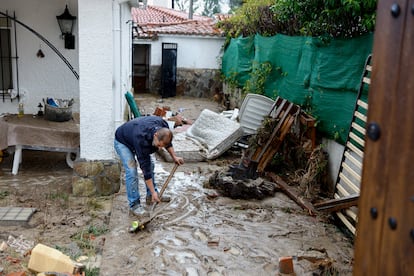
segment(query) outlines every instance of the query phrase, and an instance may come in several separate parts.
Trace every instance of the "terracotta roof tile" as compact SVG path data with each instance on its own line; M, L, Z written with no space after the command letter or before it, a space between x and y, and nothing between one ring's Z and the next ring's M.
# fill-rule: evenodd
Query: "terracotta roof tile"
M132 8L131 11L132 19L137 27L134 30L134 38L150 38L155 36L158 34L172 34L191 35L214 36L222 36L222 31L215 27L216 21L212 18L204 16L193 15L193 19L189 19L187 13L180 11L154 6L148 6L144 9L138 8Z

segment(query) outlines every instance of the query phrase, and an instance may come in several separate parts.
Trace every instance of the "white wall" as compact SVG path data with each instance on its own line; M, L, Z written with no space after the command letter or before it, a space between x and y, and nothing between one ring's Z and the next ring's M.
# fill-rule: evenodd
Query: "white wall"
M115 66L115 59L118 55L114 52L116 32L113 15L113 5L117 5L110 0L79 0L79 36L80 44L79 48L80 86L80 99L82 103L80 107L80 129L81 151L81 158L88 160L105 160L112 159L113 155L113 135L114 129L115 107L114 103L115 99L114 92L119 86L119 78L115 81L116 72L119 65Z
M164 7L168 8L172 8L172 0L147 0L147 5L156 6ZM138 0L134 0L136 1Z
M72 98L76 101L73 109L75 112L79 111L79 83L73 74L63 61L43 42L36 36L22 26L17 24L16 30L17 34L17 45L18 67L14 66L14 74L18 68L19 87L21 93L25 93L23 100L25 107L25 113L37 113L37 104L48 97L63 98L68 99ZM75 22L74 30L76 46L74 50L70 50L64 49L64 41L60 37L60 30L55 16L62 14L67 3L71 14L77 16L77 0L64 1L66 0L33 0L29 1L21 0L1 0L0 10L5 13L7 11L10 15L15 11L16 19L29 26L40 34L50 42L58 49L74 68L78 73L78 38L77 34L78 26L78 21ZM7 99L3 102L0 98L0 113L17 113L18 101ZM39 59L36 55L40 48L46 57ZM15 74L14 79L14 83L17 90L17 77ZM12 49L14 53L14 38L13 36Z
M221 38L194 36L178 36L160 35L158 41L142 40L134 40L134 43L141 44L151 44L151 56L150 65L162 65L162 43L177 43L177 67L180 68L205 69L222 69L219 61L222 54L221 50L225 40L225 38Z
M131 91L132 87L132 40L131 35L132 31L131 10L128 3L124 3L120 0L124 4L119 5L114 1L114 19L117 18L117 22L114 21L114 43L115 47L114 52L114 81L115 85L114 90L115 120L115 129L124 122L124 110L127 106L124 94L127 91Z
M333 140L327 139L324 138L322 144L324 145L325 149L328 154L328 167L329 173L332 178L332 181L335 185L342 160L343 150L344 152L344 146L338 143Z

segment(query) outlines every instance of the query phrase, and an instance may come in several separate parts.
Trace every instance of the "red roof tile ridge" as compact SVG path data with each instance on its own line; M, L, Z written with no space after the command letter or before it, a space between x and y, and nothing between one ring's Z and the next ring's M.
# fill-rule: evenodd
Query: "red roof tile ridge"
M174 18L178 20L185 20L186 18L186 14L182 12L179 13L183 13L183 16L181 16L177 15L177 12L180 12L175 10L164 8L165 7L153 6L147 6L147 7L159 12L165 14Z
M205 22L201 22L194 20L184 20L186 21L176 22L150 22L142 24L139 25L142 26L161 26L159 27L166 26L170 26L186 24L193 23L199 24L203 24Z

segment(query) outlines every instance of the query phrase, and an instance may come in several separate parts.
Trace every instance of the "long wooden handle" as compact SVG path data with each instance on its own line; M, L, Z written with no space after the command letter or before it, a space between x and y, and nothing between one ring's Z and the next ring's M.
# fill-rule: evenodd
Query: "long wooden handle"
M161 198L165 190L172 178L179 165L177 164L175 164L167 179L163 185L159 194L159 198Z
M172 178L179 165L177 164L175 164L167 179L164 183L159 194L159 198L160 200L165 190ZM153 212L156 205L157 205L157 201L156 203L155 201L151 207L150 214L150 220L152 220L153 216Z

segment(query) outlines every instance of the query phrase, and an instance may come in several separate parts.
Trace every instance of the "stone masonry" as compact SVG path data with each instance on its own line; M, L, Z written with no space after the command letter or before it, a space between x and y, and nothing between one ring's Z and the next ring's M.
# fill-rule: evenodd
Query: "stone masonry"
M188 96L202 98L211 98L218 91L222 91L222 82L220 76L220 70L216 69L199 69L177 68L177 85L176 96ZM161 66L152 66L150 69L150 81L149 79L151 93L156 93L161 94Z
M81 159L74 161L72 183L73 195L78 196L107 196L116 193L120 190L121 172L121 168L120 164L117 160L93 161L87 161Z

